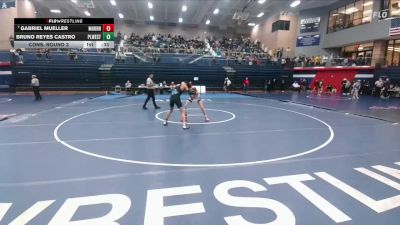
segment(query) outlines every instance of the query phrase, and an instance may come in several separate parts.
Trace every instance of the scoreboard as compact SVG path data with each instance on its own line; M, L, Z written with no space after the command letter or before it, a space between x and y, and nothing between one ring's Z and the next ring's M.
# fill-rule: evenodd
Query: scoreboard
M114 18L14 18L14 47L17 48L101 48L114 48Z

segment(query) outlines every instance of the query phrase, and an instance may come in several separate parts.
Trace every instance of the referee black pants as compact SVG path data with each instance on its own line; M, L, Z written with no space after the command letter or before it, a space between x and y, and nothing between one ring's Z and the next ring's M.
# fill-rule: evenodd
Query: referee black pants
M158 107L155 101L155 94L153 89L148 89L147 92L147 97L144 103L143 108L146 108L146 106L148 102L150 99L151 97L154 107L156 108Z
M35 100L41 100L42 98L40 94L39 87L37 86L33 86L33 91L35 96Z

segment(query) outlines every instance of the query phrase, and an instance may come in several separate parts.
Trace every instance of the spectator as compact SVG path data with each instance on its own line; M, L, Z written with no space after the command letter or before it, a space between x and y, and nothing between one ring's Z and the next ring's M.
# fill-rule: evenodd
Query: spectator
M343 95L347 95L346 96L350 95L351 89L351 83L350 81L346 79L345 82L344 87L344 91Z
M364 95L370 95L370 85L369 81L363 80L361 89L361 93L359 94Z
M274 65L289 66L331 66L332 64L349 66L355 63L358 65L364 65L366 60L362 57L350 59L337 58L333 59L333 54L329 57L325 55L307 56L301 56L291 59L292 51L291 47L275 49L270 49L262 45L257 41L252 41L249 37L233 38L223 37L218 39L214 37L208 37L202 40L199 37L187 38L181 35L148 33L142 36L132 33L128 36L119 32L115 39L116 50L120 51L123 45L137 47L145 53L149 53L149 58L152 58L154 62L159 62L159 58L151 57L152 53L177 53L194 54L205 53L217 57L222 57L234 60L226 62L229 64L234 61L239 64L245 63L249 65L260 64L260 58L264 58L269 62L273 62ZM217 63L212 58L212 63Z
M269 79L270 80L266 80L265 87L267 92L270 93L271 93L271 92L273 88L273 84L271 80Z
M269 84L268 81L270 80L265 80L264 85L264 92L267 93L268 91Z
M375 86L374 95L378 97L381 95L381 91L383 87L383 80L384 79L380 78L375 82Z
M13 35L10 35L9 38L9 40L11 48L14 48L14 39Z
M78 59L77 51L72 49L71 48L68 52L69 57L71 61L77 61Z
M353 84L351 94L353 100L358 100L359 98L359 93L361 86L361 82L362 81L358 80Z
M175 88L176 86L176 85L173 81L171 82L169 88L170 86L171 90Z
M323 80L321 80L317 83L318 95L319 96L321 96L323 92Z
M332 87L332 94L336 94L337 93L337 89L334 87Z
M298 92L299 94L301 92L301 88L300 84L296 81L294 81L293 85L292 83L293 90Z
M122 51L117 51L115 57L116 63L125 63L126 59L126 56L124 52Z
M273 78L272 83L272 90L278 90L278 80L275 78Z
M318 86L319 82L317 79L313 84L312 88L310 84L311 93L318 93Z
M326 90L327 90L326 94L329 95L331 95L333 91L333 86L329 83L327 86Z
M387 79L382 79L383 81L383 86L381 90L381 98L382 98L386 99L390 97L390 95L388 91L390 88L390 82L389 78L385 78Z
M346 92L346 86L347 80L348 79L344 78L341 83L341 90L343 95L344 95L348 94Z
M160 94L164 94L165 89L167 86L167 82L166 81L162 81L164 82L160 83L160 91L159 89L160 93Z
M291 57L291 48L289 47L286 48L285 57L289 58L287 57Z
M397 83L396 85L392 85L392 86L388 91L391 97L400 97L400 87Z
M41 49L36 49L36 59L39 60L41 59L42 54Z
M326 66L328 61L328 57L325 55L323 55L321 60L322 66Z
M301 81L300 85L301 87L301 91L305 92L306 90L307 83L306 79L303 78Z
M249 85L250 87L250 82L247 76L243 81L243 91L244 93L248 93Z
M285 58L281 58L281 67L285 67L286 63L286 59Z
M23 52L22 49L16 49L16 51L14 53L16 57L17 61L18 62L16 63L23 64L23 58L24 60L23 56Z
M349 62L348 58L344 58L343 62L342 63L343 66L348 66Z
M286 81L283 79L282 78L280 85L280 89L282 93L285 91L286 87Z
M126 94L130 94L132 91L132 82L131 84L130 80L126 80L128 81L125 83L125 88Z
M231 82L229 78L227 76L224 81L223 88L223 90L226 92L224 93L231 92Z
M51 60L50 49L45 49L44 53L45 53L46 60Z

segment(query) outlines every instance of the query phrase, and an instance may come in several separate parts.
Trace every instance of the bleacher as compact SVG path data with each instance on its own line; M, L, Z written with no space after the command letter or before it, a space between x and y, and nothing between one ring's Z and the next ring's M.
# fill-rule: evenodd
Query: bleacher
M245 77L248 77L251 83L251 89L263 89L266 80L275 78L279 80L284 79L288 85L292 83L293 77L291 71L282 69L280 66L275 66L270 64L268 65L254 65L250 66L246 65L235 65L231 66L236 72L236 81L243 81ZM241 85L241 83L239 84L237 83L236 85Z
M400 67L386 67L388 68L384 68L376 69L375 73L375 77L377 78L382 76L386 76L387 77L393 82L399 84L400 82Z
M130 56L125 63L116 63L113 54L109 53L78 53L79 57L77 61L72 61L66 52L57 52L51 53L51 60L45 59L44 55L39 59L37 59L34 52L26 52L24 55L24 64L18 64L13 63L13 65L0 68L1 72L12 71L12 80L5 76L2 77L2 84L8 84L18 91L30 90L30 85L31 75L35 74L39 76L41 82L42 90L89 90L93 91L106 90L112 90L115 85L123 86L128 79L136 86L144 83L147 76L152 72L155 76L155 80L158 84L164 81L168 83L172 81L176 82L192 80L196 77L200 80L195 82L199 85L206 85L208 90L221 90L224 78L228 75L232 81L234 88L240 89L242 82L245 77L249 77L251 84L251 89L263 89L266 80L275 78L279 80L286 79L286 84L290 84L293 80L293 71L283 69L268 62L264 61L259 65L236 64L233 60L228 60L220 58L202 57L198 55L172 54L164 54L160 55L160 62L154 62L148 57L146 62L138 59L134 62L133 56ZM400 69L396 67L391 68L384 68L375 70L375 78L384 75L388 77L393 81L400 82L398 74ZM0 52L0 58L2 62L16 60L11 57L9 52Z
M42 90L111 90L116 85L123 86L128 79L136 86L144 83L148 74L153 73L157 83L174 81L175 82L194 80L196 76L198 79L197 84L207 86L207 90L221 90L225 76L229 76L233 83L234 87L241 88L242 81L247 75L250 79L252 88L262 88L265 82L265 79L285 77L290 77L289 71L283 70L282 68L265 63L251 66L243 64L241 65L218 58L213 61L210 57L201 57L198 55L168 54L162 55L160 62L152 62L152 59L145 62L138 59L135 64L130 56L125 63L116 63L113 54L109 53L78 53L79 57L77 61L72 61L66 52L57 52L51 53L51 60L46 59L44 55L39 59L37 59L34 52L24 52L24 64L15 63L15 59L11 58L9 52L0 53L3 58L9 58L14 61L10 69L12 72L14 79L13 87L18 91L30 90L30 85L31 75L36 74L40 78Z
M23 64L17 64L12 67L15 83L15 88L22 91L30 88L31 75L35 74L39 76L43 91L44 90L98 90L101 85L101 81L98 68L103 64L102 62L92 61L79 61L53 60L49 61L43 60L38 60L34 62L27 62Z
M226 73L224 69L220 66L206 66L187 64L175 64L173 65L165 63L151 63L147 64L114 64L111 70L112 83L123 85L128 79L135 85L143 84L147 78L148 74L152 73L156 76L154 80L158 83L165 81L168 83L172 81L176 82L193 80L195 76L199 78L198 84L206 85L210 89L221 89Z

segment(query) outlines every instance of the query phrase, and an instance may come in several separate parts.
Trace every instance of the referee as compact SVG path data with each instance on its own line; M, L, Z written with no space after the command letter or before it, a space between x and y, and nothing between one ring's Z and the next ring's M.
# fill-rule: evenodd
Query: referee
M146 104L147 106L147 104L151 97L155 109L160 109L160 107L156 105L155 98L154 87L155 85L153 81L153 74L150 74L146 81L147 93L147 98L144 103L143 108L145 110L147 110Z
M39 80L36 75L32 75L31 83L31 87L32 86L35 98L35 101L42 100L42 97L41 97L39 89L40 85Z

